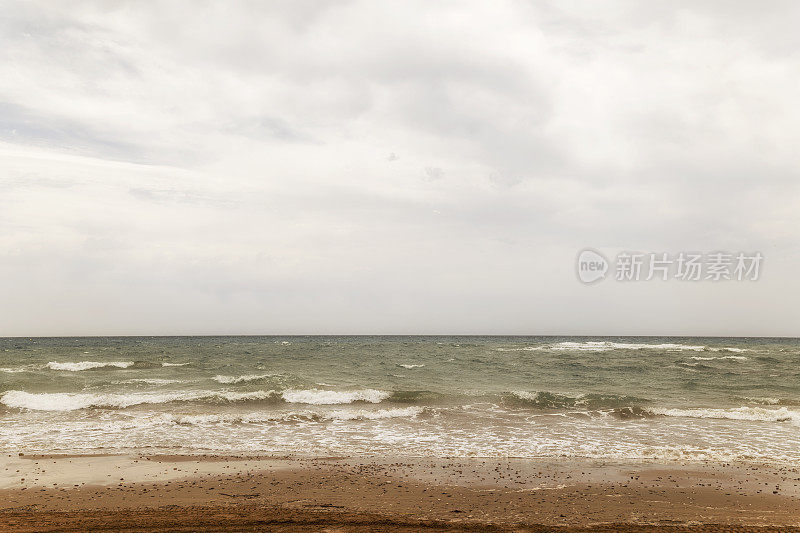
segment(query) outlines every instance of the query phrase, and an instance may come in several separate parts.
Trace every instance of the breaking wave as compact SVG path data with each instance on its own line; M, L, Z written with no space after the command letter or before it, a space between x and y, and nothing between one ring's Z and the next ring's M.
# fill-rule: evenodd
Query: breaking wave
M301 403L315 405L327 405L346 404L359 401L373 403L378 403L390 397L392 393L373 389L367 389L351 391L338 391L315 389L310 389L306 390L290 390L284 391L281 395L284 401L291 403Z
M743 401L751 404L762 405L785 406L800 406L800 399L790 398L757 397L734 397L734 400Z
M379 403L391 397L393 393L371 389L340 391L310 389L302 390L237 392L233 391L210 391L204 390L115 393L32 393L16 390L7 391L0 398L0 403L8 407L21 409L45 411L69 411L91 408L113 408L120 409L145 404L164 404L176 402L196 402L213 403L258 401L281 402L314 405L336 405L360 402L369 403Z
M677 343L662 343L658 344L636 343L630 343L606 341L586 341L582 342L570 341L560 342L560 343L514 348L498 348L497 351L568 351L603 352L614 350L642 350L683 351L708 351L715 352L726 351L738 353L748 351L747 349L730 347L712 347L704 345L689 345Z
M524 407L542 409L578 408L587 409L604 409L619 408L635 406L650 402L646 399L623 395L603 394L583 394L574 397L556 393L543 391L536 392L514 391L501 396L503 404L509 407Z
M184 383L187 381L175 379L147 378L138 378L134 379L130 379L121 381L115 381L111 384L130 384L137 383L153 385L162 385L180 383Z
M786 407L776 408L750 407L744 406L733 408L686 408L664 409L652 409L653 413L664 416L675 417L754 421L775 422L790 422L794 425L800 425L800 412L787 409Z
M419 407L408 407L391 409L369 410L338 410L327 412L304 411L284 413L254 413L238 414L164 415L167 420L182 425L201 425L225 423L230 424L251 424L275 422L310 422L343 421L375 420L401 418L415 418L425 412L427 408Z
M275 391L238 392L214 391L179 391L120 393L32 393L16 390L12 390L4 393L0 398L0 402L7 407L41 411L70 411L91 408L125 408L137 405L148 404L163 404L175 402L201 401L212 402L234 402L250 400L270 400L279 398Z
M50 361L44 367L52 370L76 372L81 371L101 369L148 369L171 366L184 366L191 363L161 363L146 361L107 361L103 362L99 361L61 362Z
M29 370L27 367L15 367L11 368L0 368L0 372L5 373L20 373L25 372Z
M125 368L132 367L135 363L132 361L123 362L119 361L106 362L88 361L84 361L80 362L67 362L63 363L55 362L51 362L47 363L46 367L52 370L65 371L70 371L74 372L106 367Z
M272 378L276 376L273 374L267 374L257 375L253 374L251 375L232 376L220 375L214 376L212 379L217 382L223 384L236 384L246 382L262 380Z
M730 355L726 356L692 356L691 359L700 361L723 360L731 360L744 361L749 359L745 356L741 356Z

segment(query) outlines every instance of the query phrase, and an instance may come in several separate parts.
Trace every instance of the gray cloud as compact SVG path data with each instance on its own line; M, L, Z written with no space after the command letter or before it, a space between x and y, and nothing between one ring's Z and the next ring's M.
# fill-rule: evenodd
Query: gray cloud
M800 195L795 147L800 129L794 89L799 81L795 3L777 1L756 7L746 2L598 3L518 2L495 3L343 2L3 2L0 38L0 276L2 334L340 332L797 334L798 311L784 297L798 291ZM580 286L573 273L574 254L587 246L613 251L760 250L766 255L769 275L752 287L661 284Z
M88 124L37 113L36 111L8 103L0 103L0 140L10 143L42 146L46 148L60 149L77 153L121 160L141 162L145 161L141 148L116 139L116 132L105 132Z

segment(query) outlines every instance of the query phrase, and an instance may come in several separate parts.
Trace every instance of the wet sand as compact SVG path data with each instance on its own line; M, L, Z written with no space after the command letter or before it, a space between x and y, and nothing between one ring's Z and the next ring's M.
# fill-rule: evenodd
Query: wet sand
M87 456L13 455L0 459L0 531L84 531L94 529L149 531L374 531L417 531L427 529L443 531L645 531L662 530L733 531L786 531L800 525L800 474L796 468L745 464L651 464L579 460L467 459L391 459L235 457L209 456Z

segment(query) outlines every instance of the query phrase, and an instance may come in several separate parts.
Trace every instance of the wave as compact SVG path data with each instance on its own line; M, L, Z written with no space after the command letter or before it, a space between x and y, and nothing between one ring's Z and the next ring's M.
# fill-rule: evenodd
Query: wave
M331 405L352 403L359 401L373 403L378 403L390 397L392 393L373 389L368 389L349 391L337 391L317 389L308 389L304 390L288 390L283 392L281 396L284 401L291 403L300 403L316 405Z
M744 401L753 404L761 405L794 406L800 406L800 399L786 398L760 397L735 397L734 400Z
M615 408L608 412L608 415L619 420L626 420L650 418L659 416L651 410L642 408L637 406L629 406L627 407L623 407Z
M212 379L217 382L223 384L235 384L245 382L255 381L262 380L270 378L275 377L275 374L267 374L257 375L254 374L250 375L232 376L218 375L213 377Z
M128 368L139 369L147 369L160 368L164 366L163 363L147 361L135 361L133 365Z
M697 351L701 351L707 348L703 345L689 345L670 343L654 344L638 343L600 342L590 342L563 342L551 348L557 350L601 351L607 351L615 349L640 350L645 349L651 349L673 351L681 351L686 350Z
M134 365L134 361L129 361L125 362L121 361L104 362L90 361L83 361L81 362L65 362L67 363L51 362L47 363L46 367L52 370L65 371L70 371L74 372L106 367L128 368Z
M156 368L164 366L182 366L189 363L176 364L168 363L158 363L146 361L105 361L107 362L95 361L67 362L57 362L51 361L44 366L48 369L60 371L69 371L73 372L91 370L106 368L133 369L147 369Z
M686 350L695 351L702 351L707 347L703 345L688 345L672 343L653 344L639 343L625 343L604 341L600 342L589 341L587 342L561 342L550 349L559 350L598 351L607 351L617 349L638 350L650 349L672 351L682 351Z
M16 390L7 391L0 398L0 403L11 408L45 411L70 411L91 408L125 408L145 404L164 404L176 402L209 402L213 403L255 401L264 401L316 405L331 405L348 404L357 402L378 403L392 396L392 393L371 389L340 391L309 389L308 390L264 391L245 392L201 390L117 393L32 393Z
M732 347L711 347L704 345L689 345L677 343L662 343L658 344L636 343L630 343L606 341L588 341L580 342L570 341L560 342L561 343L515 348L498 348L497 351L505 352L510 351L576 351L603 352L613 350L645 350L647 349L669 351L710 351L715 352L722 351L726 351L738 353L749 351L747 349Z
M446 395L426 390L403 390L401 391L393 391L390 395L387 400L394 403L421 403L423 404L440 402L446 398Z
M130 393L32 393L16 390L9 390L0 397L0 402L7 407L41 411L71 411L90 408L125 408L137 405L148 404L163 404L175 402L199 401L222 402L235 402L251 400L275 400L279 401L279 397L275 391L236 392L222 391L173 391Z
M727 355L728 356L692 356L691 359L700 361L723 360L731 360L744 361L749 359L745 356Z
M512 391L501 396L503 404L510 407L523 407L544 409L578 408L591 409L616 408L636 406L640 404L647 403L651 400L624 395L602 394L583 394L574 397L546 391L531 392L523 391Z
M425 366L425 364L397 364L396 366L408 369L420 368Z
M171 379L149 378L139 378L135 379L131 379L120 381L114 381L110 383L115 384L122 384L141 383L155 385L162 385L179 383L183 383L187 382L183 380Z
M787 409L786 407L776 408L750 407L745 406L733 408L690 408L652 409L653 414L672 417L716 419L775 422L790 422L794 425L800 425L800 412Z
M311 422L344 421L379 420L385 419L404 418L414 419L426 412L426 408L420 407L399 408L374 410L338 410L327 412L304 411L283 413L255 413L237 414L165 415L166 420L181 425L247 424L252 424L276 422Z
M698 362L677 362L676 366L689 370L718 370L714 367Z
M15 367L11 368L0 368L0 372L7 373L20 373L28 371L30 369L27 367Z

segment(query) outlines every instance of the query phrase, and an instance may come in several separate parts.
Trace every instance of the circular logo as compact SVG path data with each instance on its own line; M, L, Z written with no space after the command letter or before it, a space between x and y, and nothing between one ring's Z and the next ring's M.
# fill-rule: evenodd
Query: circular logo
M577 275L581 282L586 283L592 283L600 280L604 278L609 268L609 264L605 257L600 253L590 249L585 249L578 254L577 261Z

